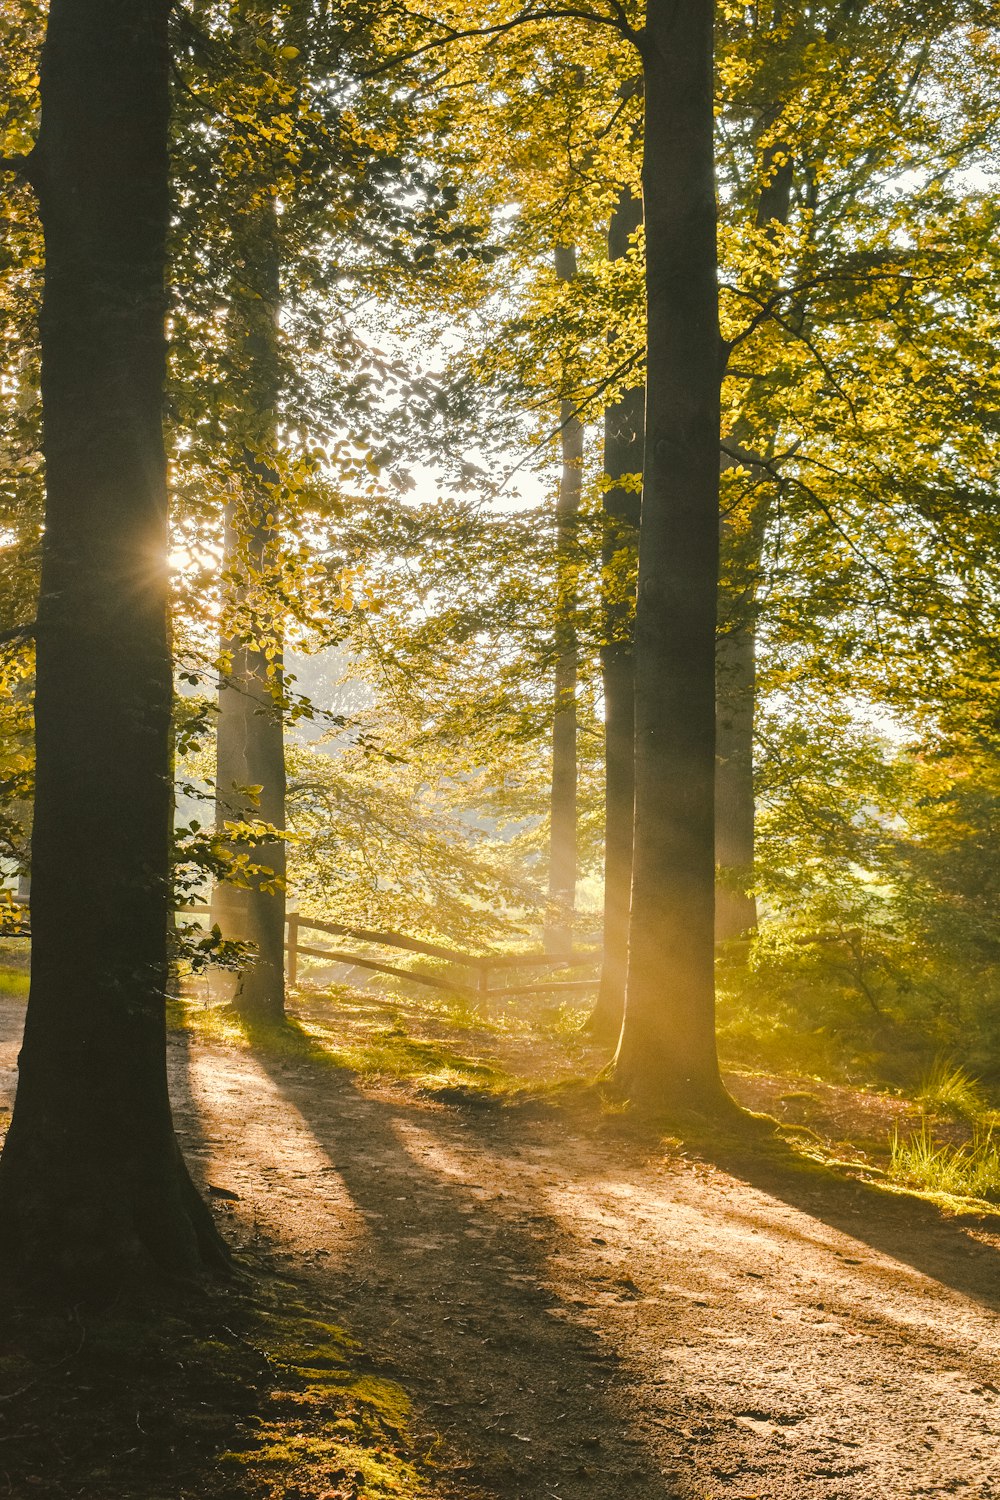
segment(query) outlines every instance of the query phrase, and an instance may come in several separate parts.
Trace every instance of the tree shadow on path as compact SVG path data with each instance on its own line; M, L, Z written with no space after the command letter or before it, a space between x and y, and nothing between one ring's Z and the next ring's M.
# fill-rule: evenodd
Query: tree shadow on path
M472 1172L480 1172L490 1150L516 1150L517 1111L447 1110L364 1093L307 1034L290 1021L277 1052L274 1035L247 1029L255 1060L309 1125L364 1219L368 1234L355 1245L349 1265L324 1277L352 1330L408 1390L424 1420L444 1438L445 1452L435 1453L454 1492L469 1499L484 1492L512 1500L617 1500L677 1500L696 1492L684 1461L684 1422L711 1420L714 1414L678 1390L668 1404L677 1417L677 1432L648 1447L631 1427L639 1399L632 1378L583 1309L563 1302L552 1289L553 1256L566 1247L564 1232L539 1201L513 1200L487 1181L465 1181L470 1145L478 1153ZM657 1459L652 1446L674 1455ZM287 1058L290 1036L298 1056Z
M1000 1229L1000 1214L982 1219L949 1217L934 1203L883 1188L803 1155L767 1123L750 1116L744 1133L738 1127L722 1131L701 1123L669 1125L688 1150L764 1194L857 1241L993 1312L1000 1312L1000 1249L973 1237L969 1230L985 1229L996 1235ZM647 1146L662 1133L662 1126L645 1132Z

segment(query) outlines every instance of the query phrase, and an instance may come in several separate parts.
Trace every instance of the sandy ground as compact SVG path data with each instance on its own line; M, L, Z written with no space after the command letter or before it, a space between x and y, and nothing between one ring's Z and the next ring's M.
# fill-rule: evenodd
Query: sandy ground
M438 1497L593 1500L699 1497L908 1500L919 1495L1000 1496L1000 1241L983 1229L965 1228L923 1205L731 1146L711 1159L636 1133L619 1117L590 1110L525 1107L479 1109L438 1103L391 1086L363 1086L349 1075L179 1035L171 1039L171 1075L181 1141L201 1180L240 1195L225 1206L228 1237L317 1282L374 1362L406 1387ZM10 1103L21 1007L0 1003L0 1102Z

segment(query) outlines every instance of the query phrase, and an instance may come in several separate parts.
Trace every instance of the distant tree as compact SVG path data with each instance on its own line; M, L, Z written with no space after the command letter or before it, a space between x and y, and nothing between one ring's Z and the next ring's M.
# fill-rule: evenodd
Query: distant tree
M227 505L223 554L223 623L229 633L223 642L216 738L216 826L224 842L229 825L263 824L279 833L248 845L237 837L231 849L233 879L215 884L211 911L225 938L253 944L252 957L238 976L233 1004L242 1015L278 1021L284 1016L286 895L284 697L284 624L277 580L281 568L279 518L282 491L275 457L281 380L278 338L280 259L277 217L272 193L264 183L245 218L231 318L232 335L241 345L233 357L243 398L242 446L232 465L234 492Z
M577 811L577 696L579 669L577 632L579 517L583 485L584 428L571 399L563 398L560 403L560 444L562 461L556 509L556 579L554 693L548 894L549 910L545 938L547 947L554 953L572 950L578 862ZM561 282L572 282L577 272L576 250L570 246L557 246L555 253L556 276Z
M605 830L603 951L599 994L589 1025L595 1035L616 1043L621 1029L627 973L629 916L631 901L634 807L634 654L635 568L639 529L645 387L633 375L618 398L607 407L604 418L604 492L602 506L602 630L601 653L605 741ZM608 225L608 257L613 263L627 257L642 216L641 199L628 188L622 190Z
M226 1258L209 1212L191 1183L173 1132L164 1063L169 873L171 669L167 604L167 500L162 418L165 360L165 244L168 221L169 62L166 0L52 0L41 66L41 121L37 141L24 161L11 163L37 190L46 247L41 335L46 502L37 626L36 791L32 845L32 976L16 1103L0 1166L3 1255L27 1273L88 1283L154 1267L187 1274Z

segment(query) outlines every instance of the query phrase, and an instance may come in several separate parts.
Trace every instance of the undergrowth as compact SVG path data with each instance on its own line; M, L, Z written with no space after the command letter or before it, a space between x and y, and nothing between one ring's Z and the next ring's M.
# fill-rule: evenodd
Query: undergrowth
M981 1086L961 1065L943 1059L935 1062L929 1074L917 1090L916 1101L924 1110L973 1123L983 1118L988 1108Z
M989 1201L1000 1200L1000 1144L995 1136L996 1114L990 1110L980 1085L963 1067L949 1060L937 1060L915 1095L922 1112L919 1127L904 1134L895 1128L890 1137L889 1179L897 1184L926 1193ZM971 1134L965 1139L954 1139L955 1128L964 1127ZM947 1138L942 1137L941 1124L933 1121L953 1122Z
M851 1086L898 1089L911 1097L929 1090L928 1107L948 1110L968 1119L1000 1085L995 1038L971 1000L960 1003L953 992L975 990L971 975L963 989L960 976L951 976L951 990L937 989L928 981L925 989L908 988L898 976L892 979L836 961L841 949L833 942L778 946L765 927L758 942L750 948L734 945L721 953L717 965L719 1049L725 1063L759 1069L804 1073ZM971 1074L980 1075L975 1104L961 1102Z

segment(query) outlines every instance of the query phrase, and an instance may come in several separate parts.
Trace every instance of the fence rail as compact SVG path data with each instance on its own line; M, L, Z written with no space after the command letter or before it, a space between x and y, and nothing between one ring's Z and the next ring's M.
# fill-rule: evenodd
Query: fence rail
M507 954L473 954L387 930L361 928L289 912L286 916L287 977L292 986L298 982L299 955L370 970L464 996L473 991L482 1003L492 996L507 996L562 992L581 992L596 987L597 978L545 980L499 988L490 986L490 973L522 969L577 969L598 964L599 947L556 956L542 952ZM354 939L372 946L390 948L444 961L472 971L474 978L470 984L442 975L406 969L355 951L302 944L299 934L304 931ZM210 907L198 904L179 908L179 914L210 915Z
M362 928L303 915L293 911L286 915L287 976L290 984L297 985L299 956L381 973L447 992L463 995L473 992L483 1004L491 996L514 996L535 994L582 992L597 986L597 978L566 979L557 978L492 988L490 974L527 969L571 970L597 965L601 949L596 945L564 955L553 955L542 952L474 954L388 930ZM464 983L450 976L403 968L363 952L301 943L301 932L315 932L334 937L348 937L371 946L389 948L444 961L472 972L472 981ZM13 926L0 921L0 938L30 937L30 925L24 917ZM179 908L175 915L211 915L211 907L195 903Z

